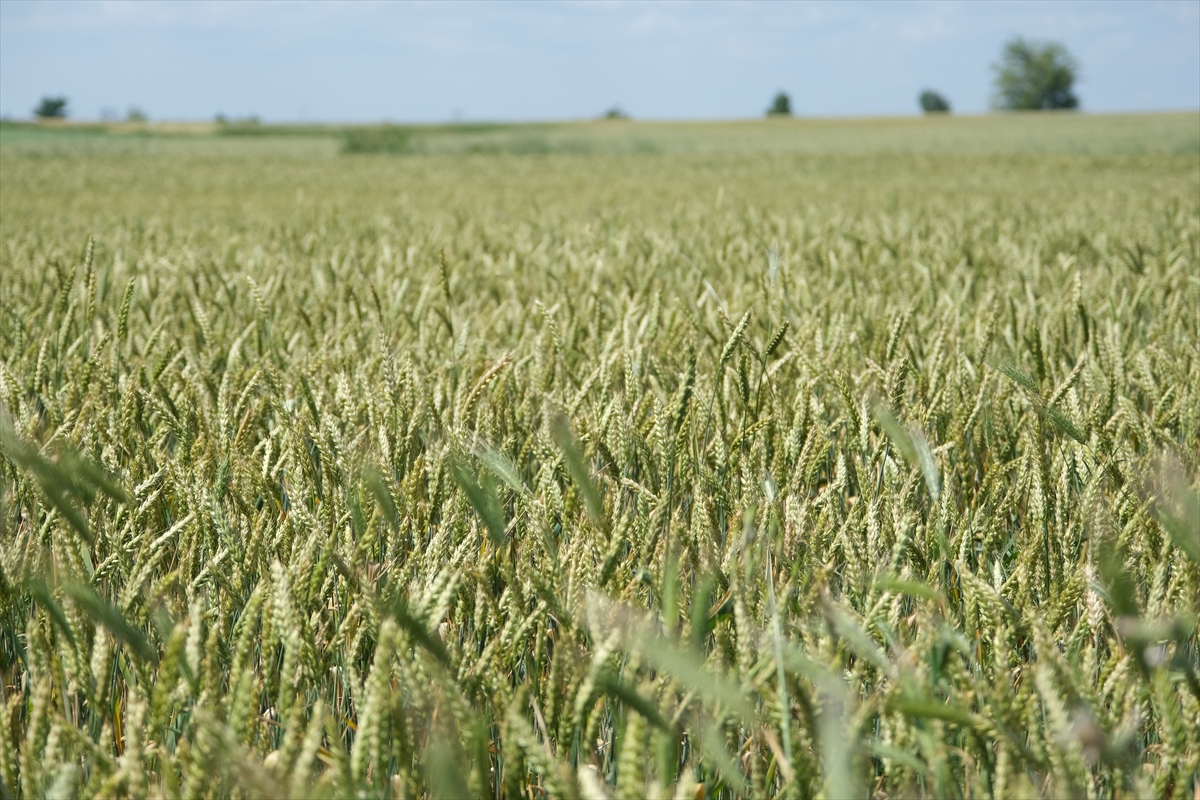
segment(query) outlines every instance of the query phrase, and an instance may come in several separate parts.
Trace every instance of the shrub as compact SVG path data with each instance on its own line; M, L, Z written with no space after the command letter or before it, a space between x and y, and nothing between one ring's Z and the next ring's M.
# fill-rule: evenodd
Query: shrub
M382 153L391 154L403 154L415 152L414 131L410 128L394 125L376 126L350 129L344 134L342 152L348 154Z

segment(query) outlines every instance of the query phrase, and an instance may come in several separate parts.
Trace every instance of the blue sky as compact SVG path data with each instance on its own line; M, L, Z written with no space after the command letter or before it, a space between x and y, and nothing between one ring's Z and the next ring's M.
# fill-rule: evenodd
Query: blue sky
M759 116L780 88L791 95L795 113L809 116L905 115L917 113L916 95L927 86L948 96L956 112L979 113L988 110L993 63L1006 39L1014 35L1062 41L1083 65L1078 90L1085 111L1200 109L1200 0L1117 2L703 2L347 2L211 2L207 0L0 0L0 114L25 118L43 94L66 94L75 118L98 118L105 109L121 115L136 105L155 119L196 120L256 114L266 121L353 121L536 120L592 117L617 104L638 119L709 119Z

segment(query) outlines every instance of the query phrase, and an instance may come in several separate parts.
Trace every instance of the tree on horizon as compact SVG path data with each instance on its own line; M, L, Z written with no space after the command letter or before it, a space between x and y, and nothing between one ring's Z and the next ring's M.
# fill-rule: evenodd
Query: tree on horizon
M949 102L942 94L930 89L925 89L919 96L919 103L924 113L928 114L933 113L948 113L952 110Z
M767 116L789 116L792 114L790 98L787 93L783 91L779 91L775 96L771 105L767 111Z
M1005 110L1038 110L1077 109L1080 101L1072 89L1080 68L1078 62L1060 42L1039 42L1017 37L1007 42L998 61L992 65L995 75L995 93L992 106Z
M41 119L58 119L65 118L67 114L68 99L64 96L53 97L51 96L43 96L34 111L35 116Z

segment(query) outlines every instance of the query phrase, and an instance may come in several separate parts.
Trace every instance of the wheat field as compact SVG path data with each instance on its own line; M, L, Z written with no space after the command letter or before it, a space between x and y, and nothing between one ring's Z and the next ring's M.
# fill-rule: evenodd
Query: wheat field
M1138 117L1043 116L933 120L419 129L79 132L0 126L0 797L1197 798L1200 788L1200 124L1185 114Z

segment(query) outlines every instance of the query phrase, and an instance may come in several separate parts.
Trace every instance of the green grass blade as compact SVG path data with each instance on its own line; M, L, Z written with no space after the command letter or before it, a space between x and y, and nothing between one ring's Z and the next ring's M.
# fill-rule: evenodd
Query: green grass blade
M595 525L602 526L604 521L602 499L596 488L577 442L571 431L570 424L565 415L559 413L553 417L550 424L551 434L554 440L563 452L570 475L584 497L588 513Z
M153 664L158 662L158 652L149 642L141 631L126 620L119 609L96 594L91 588L79 583L68 582L63 584L63 590L95 623L105 626L115 638L124 643L135 656L143 661Z

